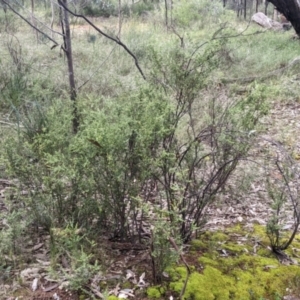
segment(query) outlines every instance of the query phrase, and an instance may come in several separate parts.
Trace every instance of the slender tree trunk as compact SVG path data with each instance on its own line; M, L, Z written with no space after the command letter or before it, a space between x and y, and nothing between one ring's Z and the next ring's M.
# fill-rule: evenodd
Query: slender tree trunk
M72 47L71 38L71 34L69 22L69 13L62 7L61 6L62 14L61 12L64 38L64 48L67 59L68 69L68 73L70 89L70 99L72 100L73 104L73 132L76 133L78 132L79 122L79 118L77 110L77 105L76 101L77 97L74 72L73 64ZM64 4L66 8L68 4L68 0L61 0L63 4Z
M250 5L247 7L249 7L249 11L250 17L250 19L253 14L254 2L254 0L250 0Z
M268 13L268 9L269 1L266 0L265 3L265 14L267 17Z
M51 19L50 27L51 29L51 36L53 39L53 29L54 21L55 13L53 0L50 0L51 10L51 16L52 14Z
M247 0L244 0L244 19L246 19L247 13Z
M119 25L118 23L119 27L118 34L118 38L121 39L121 34L122 22L121 7L121 0L119 0L118 3L118 17L119 21L118 19Z
M273 19L274 21L278 21L278 12L274 6L273 13Z
M173 0L170 0L170 25L173 26Z
M299 0L269 0L269 2L273 4L280 13L283 14L286 19L291 23L297 34L300 38L300 2L297 1Z
M167 28L168 26L168 0L165 0L165 21Z
M31 0L31 20L32 24L36 25L35 26L37 25L34 17L34 0ZM38 44L39 39L38 34L38 30L37 32L34 28L33 30L36 36L36 40Z
M240 17L242 8L242 0L237 0L237 17Z

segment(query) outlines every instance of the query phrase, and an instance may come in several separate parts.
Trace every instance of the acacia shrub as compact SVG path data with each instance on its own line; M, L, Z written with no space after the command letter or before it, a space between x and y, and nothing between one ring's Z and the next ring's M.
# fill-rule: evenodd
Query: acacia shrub
M157 167L155 177L162 196L161 200L169 214L169 219L184 242L189 241L196 228L200 228L204 224L206 217L205 212L207 207L215 200L218 193L222 190L241 159L246 157L255 137L251 132L258 128L258 120L269 111L266 102L266 90L264 86L254 85L247 96L243 98L230 98L223 89L219 88L219 95L208 91L208 83L214 70L220 65L220 57L219 53L227 42L225 38L217 40L213 39L209 42L194 46L193 42L188 41L186 48L170 47L162 53L153 48L149 55L149 60L152 64L152 82L167 95L172 108L167 120L169 131L163 138L159 157L156 161ZM216 91L218 87L213 85Z
M88 155L92 167L90 171L98 194L99 216L100 225L112 231L113 235L122 239L140 234L143 211L143 203L146 199L142 197L147 181L151 179L156 158L159 154L162 138L168 130L166 123L170 108L163 94L146 85L136 92L127 93L115 99L106 99L99 109L93 112L86 111L84 117L84 123L78 137L82 145L81 150Z
M32 216L34 223L49 230L53 227L62 227L71 222L80 226L86 225L93 217L95 209L90 201L92 198L93 189L89 186L90 182L84 172L85 158L76 156L73 153L74 144L75 140L71 130L72 110L71 104L67 101L53 101L52 103L36 105L27 108L27 113L18 111L19 128L16 136L8 141L5 147L7 155L7 170L13 178L18 178L20 185L20 190L24 189L28 192L28 196L23 198L25 206L28 211L28 215ZM92 211L87 211L89 206Z

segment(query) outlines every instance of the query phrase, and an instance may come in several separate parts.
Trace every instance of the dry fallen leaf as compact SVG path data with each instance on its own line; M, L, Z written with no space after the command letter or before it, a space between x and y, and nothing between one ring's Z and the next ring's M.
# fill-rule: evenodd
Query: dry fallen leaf
M126 269L126 274L127 272L126 276L126 280L130 280L128 279L136 277L135 276L135 275L132 271L128 269L127 271Z
M31 287L33 292L35 292L37 290L38 286L38 278L35 278L33 281L32 286Z
M36 251L43 247L44 245L43 241L42 243L40 243L36 245L32 248L32 251Z

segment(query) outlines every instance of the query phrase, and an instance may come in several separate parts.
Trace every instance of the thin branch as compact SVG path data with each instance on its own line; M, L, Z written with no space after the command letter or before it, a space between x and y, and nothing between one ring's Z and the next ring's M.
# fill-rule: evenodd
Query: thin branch
M170 244L172 245L179 255L186 268L187 272L187 275L185 280L184 285L182 289L180 294L179 299L183 299L184 294L186 289L189 277L191 273L191 270L183 255L180 251L180 250L177 245L175 241L171 236L169 239Z
M57 34L61 36L63 36L62 33L59 32L54 30L50 27L40 20L33 14L32 13L31 11L27 9L19 3L17 3L18 5L19 6L24 10L28 12L28 13L32 15L33 19L37 21L43 26L45 27L52 32Z
M134 60L136 66L144 80L146 80L146 78L140 66L136 57L128 47L122 42L117 38L115 38L107 34L100 29L96 26L95 26L93 22L92 22L87 18L84 15L78 14L72 11L67 7L63 4L61 0L58 0L59 5L60 5L68 12L74 16L80 18L84 19L84 20L98 32L107 38L111 40L121 46Z
M44 32L39 29L35 26L19 13L5 0L0 0L4 3L9 7L11 11L12 11L17 15L30 26L53 42L55 45L59 45L58 43Z

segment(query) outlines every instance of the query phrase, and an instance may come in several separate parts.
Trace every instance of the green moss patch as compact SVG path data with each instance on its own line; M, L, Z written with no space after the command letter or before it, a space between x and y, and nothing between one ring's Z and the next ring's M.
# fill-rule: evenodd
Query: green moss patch
M210 232L205 234L198 240L193 241L191 248L193 255L197 255L197 253L204 253L197 259L202 268L201 271L193 271L189 278L184 295L183 299L190 300L229 300L233 299L242 300L256 300L260 299L277 300L290 293L295 294L299 293L300 287L300 269L298 265L282 265L278 260L266 246L261 246L266 243L267 239L264 227L255 225L250 232L243 233L243 229L240 225L227 229L225 235L222 231L214 233ZM180 266L168 271L172 282L169 283L169 289L174 293L179 295L183 288L186 280L187 272L185 267ZM296 248L300 247L299 236L295 240ZM257 243L258 240L264 243Z
M160 287L149 287L147 290L147 296L151 299L157 299L161 298L161 297L164 293L165 292L164 288Z

